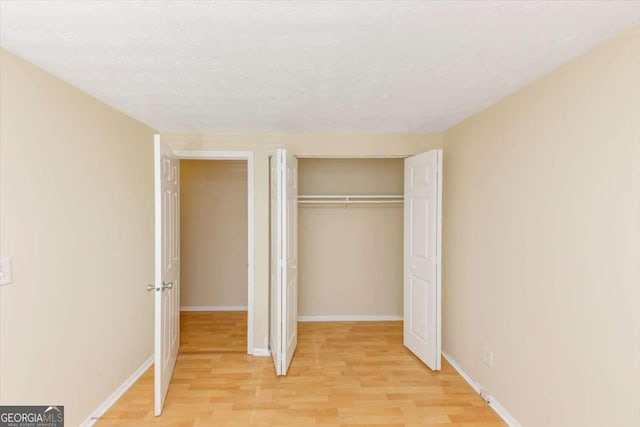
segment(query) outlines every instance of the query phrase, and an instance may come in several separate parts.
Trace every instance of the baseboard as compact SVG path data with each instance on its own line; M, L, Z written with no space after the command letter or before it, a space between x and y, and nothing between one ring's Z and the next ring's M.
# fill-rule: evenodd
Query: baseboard
M267 348L254 348L251 355L259 357L266 356L270 356L271 354L270 350Z
M95 409L91 415L80 424L80 427L89 427L94 425L99 419L137 380L140 376L146 372L149 367L153 365L154 359L153 355L152 355L138 368L109 396Z
M521 427L521 424L502 407L486 390L482 388L481 384L468 374L447 352L442 351L442 355L473 389L477 393L485 400L488 404L505 422L509 427Z
M245 306L181 306L180 311L190 312L197 311L247 311L249 307Z
M505 408L500 405L492 396L481 393L483 397L487 402L492 409L503 419L508 426L513 427L522 427L520 423L512 416L507 412Z
M442 351L442 355L463 378L473 389L476 393L480 394L482 389L479 383L465 371L461 367L446 351Z
M310 316L298 316L298 321L303 322L327 322L350 321L400 321L404 318L400 315L312 315Z

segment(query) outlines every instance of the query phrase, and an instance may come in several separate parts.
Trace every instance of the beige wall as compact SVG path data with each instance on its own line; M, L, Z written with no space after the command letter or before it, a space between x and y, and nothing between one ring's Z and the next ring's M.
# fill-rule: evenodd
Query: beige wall
M153 282L153 134L152 130L7 52L0 49L0 256L13 258L13 284L0 287L0 404L64 404L67 426L78 425L153 353L153 295L145 291L145 284Z
M524 426L640 426L640 162L640 32L637 28L590 52L445 132L444 154L443 348ZM482 364L483 345L494 352L493 370Z
M182 160L180 164L181 174L181 306L247 306L247 162L234 160Z
M340 205L299 204L299 244L298 263L299 281L298 312L301 316L324 315L402 315L402 303L403 204L354 205L344 208ZM334 194L403 194L404 159L300 159L298 165L299 193L309 195Z
M269 282L269 156L278 148L287 148L293 155L302 156L354 157L361 156L406 156L419 153L432 148L442 148L442 134L430 133L421 133L407 134L399 133L377 134L355 133L310 133L288 134L256 133L229 133L181 134L164 132L161 137L176 150L248 150L253 152L255 169L254 178L254 199L255 207L254 226L255 230L254 309L254 348L263 349L268 348Z

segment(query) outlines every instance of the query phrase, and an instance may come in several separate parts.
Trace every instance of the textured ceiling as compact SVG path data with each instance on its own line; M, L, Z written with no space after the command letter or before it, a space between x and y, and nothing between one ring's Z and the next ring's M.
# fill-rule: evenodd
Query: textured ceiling
M437 131L445 129L599 43L640 21L640 2L584 1L418 2L303 2L81 1L0 2L0 43L3 47L158 130L193 131L399 131Z

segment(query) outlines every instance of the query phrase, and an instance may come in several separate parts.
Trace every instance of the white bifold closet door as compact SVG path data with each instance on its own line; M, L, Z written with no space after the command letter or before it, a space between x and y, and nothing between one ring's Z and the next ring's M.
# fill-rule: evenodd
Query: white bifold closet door
M270 159L270 236L271 240L270 257L270 347L277 375L286 375L297 345L297 242L298 238L297 225L297 207L298 187L297 158L287 155L286 150L278 149Z
M179 251L180 225L179 214L180 210L179 199L179 161L169 146L161 142L159 135L155 135L154 141L155 209L155 282L153 290L155 295L155 342L154 359L155 367L154 386L155 416L161 415L177 357L179 346L180 319L179 314L179 284L180 274Z
M441 223L442 201L442 150L434 150L405 159L404 208L404 345L433 370L441 370ZM286 375L297 344L297 162L293 156L287 156L286 150L278 150L270 159L271 267L271 279L270 346L277 375Z
M433 150L405 159L404 201L404 295L403 299L404 311L404 345L429 367L433 370L441 370L441 232L442 178L442 150Z

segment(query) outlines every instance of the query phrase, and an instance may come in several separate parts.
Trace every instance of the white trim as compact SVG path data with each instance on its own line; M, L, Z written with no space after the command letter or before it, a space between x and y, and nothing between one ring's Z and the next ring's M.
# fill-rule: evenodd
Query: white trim
M481 396L494 411L511 427L522 427L520 423L492 396L486 390L482 388L481 384L471 377L447 352L442 351L442 355L473 389L477 393Z
M247 151L247 176L248 220L248 268L247 272L248 278L248 290L247 337L247 353L251 354L253 348L254 338L254 312L255 308L254 291L255 237L255 222L254 218L255 214L254 179L255 174L254 157L253 152Z
M247 331L247 353L251 355L253 351L254 331L254 312L255 308L254 293L255 238L255 230L254 226L255 222L254 180L255 172L254 155L253 151L204 150L178 150L173 152L180 159L221 160L247 160L247 189L248 211L248 266L247 270L248 288Z
M520 423L510 414L506 410L506 409L499 404L492 396L488 395L483 395L481 392L481 396L486 400L488 404L505 422L510 427L522 427Z
M212 151L206 150L178 150L174 151L175 155L181 159L192 159L196 160L200 159L207 160L247 160L249 156L253 156L253 151L236 151L216 150Z
M203 312L212 311L216 312L221 311L247 311L249 306L181 306L179 311L190 312Z
M399 321L403 320L403 315L311 315L309 316L298 316L297 320L301 322L328 322L351 321Z
M476 393L480 394L481 390L481 387L479 383L465 371L461 367L446 351L442 351L442 355L452 366L463 378L473 389Z
M378 155L372 154L360 154L356 155L348 154L299 154L293 153L295 157L305 159L404 159L420 153L420 152L410 154L382 154Z
M83 421L80 425L80 427L89 427L94 425L99 419L145 372L153 365L154 359L154 355L152 355L137 369L109 396L92 412L90 416Z
M251 354L254 356L259 357L266 356L270 356L271 354L270 350L267 348L254 348Z
M437 326L436 342L437 360L437 370L441 370L442 340L442 219L443 197L443 149L436 149L437 157L437 190L438 194L436 199L437 203L436 245L436 288L437 292L436 299L436 308L437 312L436 316Z

